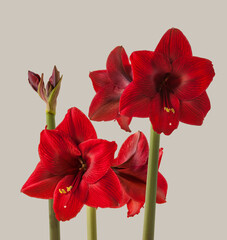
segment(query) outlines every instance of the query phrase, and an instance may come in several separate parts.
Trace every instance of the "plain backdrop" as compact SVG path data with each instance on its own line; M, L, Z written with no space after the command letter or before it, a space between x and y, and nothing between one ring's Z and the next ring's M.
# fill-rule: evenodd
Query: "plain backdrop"
M226 189L227 177L226 170L227 91L226 56L227 52L226 1L193 0L187 1L178 0L164 1L95 0L91 1L58 1L31 0L9 1L1 0L0 5L0 77L1 86L0 101L1 107L0 130L1 146L0 203L1 239L47 240L49 236L48 229L48 201L28 197L20 192L21 187L34 169L39 159L37 151L40 131L45 128L45 105L29 85L27 79L27 71L31 70L39 74L43 73L47 82L55 64L63 75L62 86L58 100L56 123L61 122L69 107L76 106L87 115L90 103L95 93L88 75L89 71L105 69L106 59L111 50L118 45L123 45L128 55L137 50L153 50L162 36L169 28L174 27L181 29L190 42L194 55L212 60L216 75L208 90L212 108L201 127L182 124L169 136L161 135L161 146L165 148L160 171L167 179L169 186L166 204L157 206L156 221L156 240L172 239L179 240L204 239L209 240L218 239L222 240L227 239L226 225L227 213L226 201L227 197ZM97 209L98 240L109 240L122 239L138 240L142 238L142 229L144 210L138 215L132 218L126 218L127 209ZM86 240L86 206L76 217L68 222L61 223L62 240ZM93 122L99 137L116 141L119 146L130 134L121 130L116 122ZM134 118L131 125L132 132L142 130L149 140L150 120Z

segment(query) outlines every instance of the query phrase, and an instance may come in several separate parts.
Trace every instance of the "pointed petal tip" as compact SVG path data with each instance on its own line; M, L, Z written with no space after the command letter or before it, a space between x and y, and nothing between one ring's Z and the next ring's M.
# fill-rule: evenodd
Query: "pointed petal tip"
M38 90L38 88L41 78L39 75L31 71L28 71L28 79L29 83L33 89L37 92Z

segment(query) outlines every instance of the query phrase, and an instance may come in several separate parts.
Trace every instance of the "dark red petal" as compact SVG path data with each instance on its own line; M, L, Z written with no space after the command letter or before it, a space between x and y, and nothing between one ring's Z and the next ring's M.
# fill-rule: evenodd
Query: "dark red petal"
M177 59L173 64L173 72L177 75L179 76L179 81L178 85L174 90L173 88L174 93L179 99L184 100L190 100L201 95L207 88L211 82L215 74L212 63L211 61L203 58L195 57L184 57Z
M196 125L200 125L202 124L205 117L210 109L211 108L209 99L206 92L204 92L198 97L191 100L185 101L181 101L180 108L180 116L179 120L182 122L189 124Z
M58 71L56 66L54 66L51 77L49 78L49 82L52 86L54 89L60 80L60 72Z
M31 197L41 198L45 199L49 199L53 198L53 194L56 186L59 181L60 181L61 177L62 176L56 176L52 174L45 168L41 162L39 162L34 171L23 186L21 190L23 193Z
M124 90L124 91L121 97L120 102L120 111L121 115L124 115L130 117L142 117L144 118L149 116L150 114L151 102L151 98L146 96L143 94L143 90L133 82Z
M131 131L129 127L130 121L131 123L132 118L128 118L130 117L120 115L117 119L117 121L121 128L122 129L128 132L132 132Z
M113 84L120 88L124 89L132 80L131 75L131 67L129 63L128 57L123 47L121 46L119 46L112 50L108 57L106 65L107 71L111 80L112 80Z
M113 161L111 165L113 166L117 166L121 165L120 169L121 168L123 167L126 168L131 168L135 169L136 168L147 164L148 154L149 149L147 140L145 136L142 132L138 132L134 134L133 134L127 138L125 142L122 145L119 151L118 157Z
M184 35L179 29L173 28L171 29L170 29L164 34L156 48L155 51L156 52L160 53L168 57L171 63L172 62L182 56L192 56L192 52L191 47L187 39Z
M121 200L119 204L116 208L119 208L123 206L129 202L131 198L129 197L127 193L123 190L122 192L122 196Z
M121 183L122 187L127 194L134 200L143 202L145 199L146 184L145 180L142 180L132 175L136 173L130 174L130 169L128 169L118 170L114 169ZM145 167L144 167L143 171L138 172L137 175L141 178L142 172L143 174L143 178L146 178L146 171Z
M39 147L39 152L40 158L43 164L47 170L53 174L58 175L70 174L71 173L77 170L74 169L78 169L78 164L76 160L81 154L79 150L69 137L66 136L61 132L54 130L48 130L46 129L41 132L41 135Z
M120 97L123 91L122 89L117 88L112 85L108 85L107 87L101 90L97 93L93 99L89 108L89 117L91 120L100 121L109 121L115 119L119 117L119 103Z
M37 92L38 90L38 86L40 82L40 76L37 74L30 71L28 71L28 80L33 89Z
M159 172L158 173L157 184L157 188L156 203L160 203L158 204L164 203L166 202L166 198L168 186L167 182L163 175Z
M133 81L137 81L138 79L142 79L147 76L152 74L154 69L153 68L151 63L153 55L153 52L151 51L135 51L131 54L130 59L130 60L132 64L133 77Z
M100 70L96 71L90 72L89 77L91 78L93 85L95 91L97 92L102 89L106 87L109 84L111 84L111 81L106 70Z
M164 106L161 98L160 94L158 94L152 99L151 106L151 111L150 120L152 124L154 131L155 131L159 134L163 132L164 134L169 135L178 127L179 121L179 101L177 97L170 93L169 96L169 101L171 106L170 111L165 111L166 106Z
M72 185L72 184L75 178L75 175L68 175L63 178L58 184L54 193L54 202L53 206L56 216L57 219L63 221L69 220L74 217L79 213L85 202L87 197L88 192L88 188L87 184L83 181L80 182L77 188L67 192L67 187L73 186ZM63 191L64 189L66 193L61 192Z
M130 136L123 144L119 152L118 156L111 165L115 165L113 169L119 178L123 188L130 198L137 201L145 201L145 193L146 183L147 169L148 153L149 149L148 144L146 138L143 133L139 132Z
M103 208L110 207L119 207L121 203L122 199L122 194L123 194L121 186L118 178L114 172L110 169L103 178L102 178L94 184L89 184L89 191L86 203L88 206L95 207L99 207Z
M127 217L133 217L135 215L140 213L140 209L143 207L144 203L145 202L141 202L135 201L131 199L130 200L127 204L127 205L128 210Z
M114 154L117 148L117 144L114 142L110 142L105 140L97 139L92 139L84 142L79 145L79 147L82 153L82 157L86 164L86 171L83 176L83 180L87 182L88 184L92 184L96 182L106 174L110 167L110 163L112 162L114 158Z
M97 137L95 130L92 124L85 114L75 107L69 109L63 121L58 125L57 130L62 131L66 134L69 135L72 140L77 144L78 144L89 139L96 139Z
M160 148L159 151L159 156L158 169L160 166L161 161L163 154L163 148Z
M171 72L172 67L168 60L164 55L156 53L149 51L135 51L137 52L133 52L130 58L132 65L133 76L133 80L140 89L140 90L145 96L152 97L159 91L160 85L163 80L163 79L166 74L167 73Z

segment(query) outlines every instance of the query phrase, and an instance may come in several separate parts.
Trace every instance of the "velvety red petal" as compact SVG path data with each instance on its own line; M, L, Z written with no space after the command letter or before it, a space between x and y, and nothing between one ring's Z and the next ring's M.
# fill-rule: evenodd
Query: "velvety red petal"
M78 144L89 139L96 139L97 137L96 132L92 124L85 114L75 107L69 109L63 121L58 125L57 130L62 131L66 134L69 135L72 140L77 144Z
M119 207L121 203L122 199L122 194L123 194L121 186L118 178L111 168L106 174L105 176L95 183L93 184L89 184L89 191L86 203L88 206L95 207L99 207L103 208L110 207Z
M185 101L181 101L180 108L180 116L179 120L182 122L189 124L196 125L200 125L202 124L205 117L210 109L211 108L210 103L208 96L206 92L204 92L198 97L191 100Z
M173 64L173 72L177 75L179 76L179 81L178 85L174 90L173 88L174 93L179 99L184 100L190 100L201 95L207 88L211 82L215 74L213 67L212 62L206 59L197 57L184 57L177 59Z
M53 198L54 191L58 182L59 182L62 177L60 176L56 176L52 174L45 168L41 162L39 162L35 170L34 171L23 186L21 190L21 192L31 197L41 198L45 199L49 199Z
M128 132L132 132L131 131L129 127L130 121L131 123L132 118L125 116L120 115L117 119L117 121L121 128L122 129Z
M136 170L135 168L148 164L147 163L149 149L147 140L145 136L142 132L138 132L134 134L133 134L127 138L125 142L122 145L119 151L118 156L116 159L114 159L111 165L113 166L117 166L121 168L132 168Z
M131 175L129 169L125 169L119 171L115 170L116 173L120 181L123 188L128 195L133 199L137 201L145 201L146 182L145 181L138 178L132 174ZM146 178L146 170L144 169L143 173L145 172L144 176L142 177ZM139 175L141 178L141 174L139 173L136 174Z
M165 75L170 72L172 68L170 63L166 57L164 55L156 53L149 51L137 51L132 53L130 59L132 64L133 78L133 82L138 86L140 90L145 96L152 97L159 91L160 85Z
M133 217L135 215L140 213L140 209L143 207L144 203L145 202L141 202L135 201L131 199L130 200L127 204L127 205L128 210L127 217Z
M67 191L67 187L73 186L72 185L75 178L75 175L68 175L63 178L58 184L54 193L54 201L53 208L57 219L63 221L69 220L74 217L79 213L85 202L87 197L88 191L88 186L85 182L81 181L77 187L78 188ZM65 190L64 194L63 190Z
M123 89L132 81L131 74L131 67L129 63L128 57L123 47L121 46L119 46L112 50L108 57L106 65L107 71L111 80L112 80L113 84L118 87Z
M149 149L148 144L146 138L143 133L139 132L130 136L123 144L119 152L118 156L112 163L113 169L119 178L123 188L128 195L133 199L137 201L144 201L145 199L146 178L147 174L147 169L148 153Z
M168 186L167 182L163 175L159 172L158 173L157 184L157 188L156 203L160 203L158 204L164 203L166 202L166 198Z
M120 111L121 115L124 115L130 117L143 117L141 118L149 117L150 113L151 103L151 98L144 95L142 89L133 82L124 90L124 91L121 97L120 102Z
M109 84L111 84L111 79L110 79L106 70L100 70L96 71L90 72L89 77L91 78L93 85L95 91L97 92L102 89L106 87Z
M83 180L87 182L88 184L92 184L96 182L106 174L110 167L110 163L112 162L114 158L114 154L117 148L117 144L114 142L110 142L105 140L97 139L91 139L80 144L79 147L82 153L82 157L83 159L86 163L86 171L83 176Z
M43 164L47 170L53 174L58 175L70 174L71 173L75 171L78 167L79 162L74 159L76 159L81 155L80 151L70 138L66 136L61 132L53 130L48 130L46 129L41 132L41 135L39 147L39 152L40 158Z
M163 106L162 100L160 94L158 94L152 99L151 106L151 111L150 120L152 124L154 131L155 131L159 134L163 132L164 134L169 135L178 127L179 123L179 100L173 94L169 94L169 99L171 107L168 111L164 109L168 106Z
M142 132L137 132L129 137L123 144L119 152L118 156L111 165L115 165L113 169L119 178L123 188L128 195L134 200L139 201L145 201L145 193L146 183L147 169L148 153L149 149L148 144L146 138Z
M153 72L153 68L151 63L152 59L153 53L152 51L136 51L132 53L130 57L130 60L132 64L133 77L133 81L137 81L138 80L143 79L147 76L151 75Z
M101 90L97 93L93 99L89 108L89 117L91 120L100 121L109 121L115 119L119 117L119 103L120 97L123 91L122 89L117 88L112 85L108 85L107 87Z
M175 28L171 28L164 34L156 48L155 51L156 52L160 53L168 57L171 63L172 62L182 56L192 56L192 52L191 47L187 39L184 35L180 30Z
M119 208L123 206L129 202L130 200L131 199L125 191L122 191L122 196L121 201L117 207L115 208Z

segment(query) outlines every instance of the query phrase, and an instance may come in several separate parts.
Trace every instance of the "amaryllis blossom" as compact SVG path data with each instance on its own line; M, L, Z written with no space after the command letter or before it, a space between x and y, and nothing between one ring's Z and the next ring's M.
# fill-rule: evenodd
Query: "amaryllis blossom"
M146 137L144 135L141 131L130 136L123 144L119 152L118 156L112 163L112 168L117 175L125 192L124 200L127 204L128 210L128 217L134 216L134 215L139 213L141 208L144 204L145 200L146 182L147 175L148 157L149 149ZM168 188L167 182L163 176L159 171L158 173L156 203L165 203L166 201L167 188ZM159 166L161 161L163 151L162 147L159 152Z
M117 147L116 142L110 142L105 140L97 139L96 133L91 123L88 119L81 111L76 108L71 108L60 125L54 130L45 130L41 132L41 137L39 147L39 151L40 161L32 174L22 188L22 192L32 197L48 199L54 199L53 206L57 219L63 221L68 220L76 216L83 206L85 204L92 207L118 207L122 198L122 192L120 183L118 178L114 172L110 167L113 160L115 151Z
M207 113L210 109L210 102L206 92L207 88L211 82L215 74L211 61L206 59L193 56L190 44L186 38L180 30L173 28L167 31L162 38L154 51L139 51L133 52L130 58L132 66L133 76L133 82L130 83L122 95L120 103L121 114L130 117L149 117L154 129L157 133L163 133L167 135L171 134L173 130L177 128L180 121L188 124L197 125L201 125Z
M132 119L128 117L120 115L119 110L119 102L121 95L124 90L132 80L131 67L129 63L128 57L123 47L118 46L109 54L106 65L106 70L101 70L90 72L90 77L92 81L94 89L97 92L91 103L89 110L89 116L91 120L100 121L104 121L117 120L122 129L130 132L129 125Z
M55 114L56 107L58 94L59 94L61 81L62 80L62 76L60 76L60 72L57 70L56 66L54 66L51 77L50 77L48 82L47 83L45 88L44 84L43 75L42 73L41 77L37 74L33 72L29 71L28 72L28 80L33 89L38 93L41 98L47 105L47 111L51 113Z

